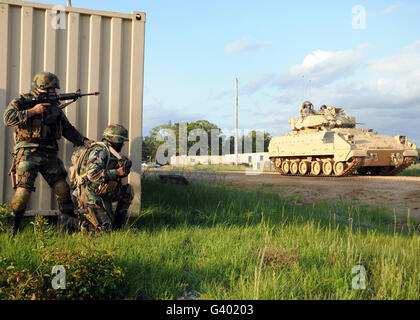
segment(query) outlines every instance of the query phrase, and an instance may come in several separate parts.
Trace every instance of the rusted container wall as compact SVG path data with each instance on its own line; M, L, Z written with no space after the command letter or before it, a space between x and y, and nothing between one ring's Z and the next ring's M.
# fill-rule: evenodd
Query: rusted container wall
M73 92L80 88L82 92L101 91L100 97L83 98L66 109L66 114L71 123L83 134L92 139L99 140L103 131L109 123L119 123L128 128L130 135L130 143L121 151L133 160L133 169L128 179L135 189L135 202L132 206L132 211L138 212L140 207L140 189L143 93L144 57L145 13L137 12L129 14L90 10L71 7L57 7L45 4L10 0L0 0L0 103L3 115L4 109L12 99L30 90L32 77L39 71L49 71L58 75L60 79L61 92ZM13 127L6 127L0 120L0 202L9 202L13 194L8 173L12 160L11 153L13 149ZM39 174L36 185L37 191L32 195L28 211L44 213L57 207L51 190ZM68 169L74 145L63 139L60 145L59 154Z

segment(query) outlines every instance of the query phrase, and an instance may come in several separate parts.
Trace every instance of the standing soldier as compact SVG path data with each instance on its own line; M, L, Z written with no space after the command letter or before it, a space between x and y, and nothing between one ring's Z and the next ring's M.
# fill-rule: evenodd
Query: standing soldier
M110 125L104 130L102 142L95 143L83 153L77 155L78 150L75 152L72 160L73 164L72 172L76 172L75 181L72 181L72 185L75 189L73 193L77 200L79 210L85 218L82 227L82 231L105 231L112 228L117 229L121 228L126 220L128 210L133 199L133 191L131 185L122 183L122 178L128 176L131 168L131 162L128 158L120 156L119 152L121 151L124 144L128 139L128 131L122 125ZM115 213L113 213L112 206L112 202L117 202Z
M78 220L74 212L74 205L71 198L69 185L66 181L67 173L61 160L57 157L58 147L57 141L63 136L77 146L90 146L92 141L80 134L70 123L58 104L41 103L31 107L24 107L20 101L24 98L37 97L42 93L55 94L60 87L58 76L48 72L41 72L36 74L32 82L32 89L29 93L11 101L4 113L4 122L6 126L15 126L15 147L13 167L11 171L13 187L15 191L11 204L14 215L12 222L11 233L15 235L25 212L31 193L35 191L34 185L39 171L54 191L60 212L58 220L59 227L71 230L78 228Z

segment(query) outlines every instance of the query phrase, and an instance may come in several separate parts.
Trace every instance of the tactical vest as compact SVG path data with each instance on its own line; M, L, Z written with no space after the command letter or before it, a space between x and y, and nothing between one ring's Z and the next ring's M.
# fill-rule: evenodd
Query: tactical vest
M86 184L93 192L99 196L105 196L110 194L113 192L120 182L121 181L111 181L107 183L102 183L86 180ZM101 148L105 148L108 152L108 159L106 167L106 170L118 169L118 159L110 154L113 152L110 152L108 147L101 142L95 144ZM93 151L93 147L90 151L85 153L82 158L79 165L80 167L79 171L79 175L83 177L86 176L87 162L89 157L89 153Z
M46 108L48 109L42 114L33 116L27 119L27 123L24 125L15 126L15 137L16 143L23 141L34 143L40 143L49 141L54 140L59 140L62 136L62 112L56 105L52 105ZM21 97L27 97L27 95ZM17 102L19 103L19 99Z

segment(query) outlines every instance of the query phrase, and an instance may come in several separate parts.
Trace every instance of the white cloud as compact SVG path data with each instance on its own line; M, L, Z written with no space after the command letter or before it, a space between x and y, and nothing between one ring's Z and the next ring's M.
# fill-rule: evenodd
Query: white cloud
M315 50L304 58L301 64L294 65L285 73L279 76L275 81L276 84L280 86L294 86L302 84L303 78L312 83L312 85L318 86L333 82L339 79L348 77L352 74L363 57L364 49L369 45L365 44L358 46L355 50L334 51Z
M252 42L247 38L245 37L240 40L234 41L226 45L225 50L228 54L232 54L239 53L244 51L260 49L260 48L267 47L271 45L271 43L267 42L262 42L258 43L254 42Z
M241 93L245 94L250 95L256 92L262 87L269 83L275 77L275 73L265 73L256 76L242 88L240 88Z
M400 2L399 3L388 6L387 8L382 11L381 10L381 14L383 14L383 15L392 13L394 11L404 5L404 3Z
M376 74L394 74L392 75L400 74L400 75L409 73L410 74L417 71L420 71L420 40L417 40L412 44L402 49L401 51L394 55L375 60L371 60L368 64L370 71Z
M174 122L185 121L189 122L194 121L198 119L206 119L207 117L206 113L191 112L187 112L185 109L183 110L176 109L171 106L164 107L162 102L155 102L149 103L145 100L144 108L143 131L143 136L148 136L151 129L159 125L168 123L170 121Z
M218 100L222 99L222 98L230 93L231 92L225 91L216 91L218 92L214 92L209 95L208 100Z

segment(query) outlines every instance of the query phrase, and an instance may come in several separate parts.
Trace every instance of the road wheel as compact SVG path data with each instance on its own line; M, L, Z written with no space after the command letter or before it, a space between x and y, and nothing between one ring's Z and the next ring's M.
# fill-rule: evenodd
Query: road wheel
M313 163L312 161L311 168L311 174L315 175L319 175L321 173L322 169L322 163L319 161L314 161Z
M346 164L343 162L336 162L334 165L334 171L335 175L339 176L342 175L346 168Z
M309 166L307 161L301 161L299 165L299 172L301 175L305 175L307 174L309 170Z
M282 164L281 158L276 158L274 162L275 167L280 168L281 168L281 164Z
M333 166L332 161L327 161L323 163L323 168L322 166L323 172L326 175L331 175L333 171Z
M292 174L297 174L299 171L299 162L295 161L294 161L291 163L290 170Z
M290 161L284 161L281 166L281 168L284 174L288 174L290 170Z

